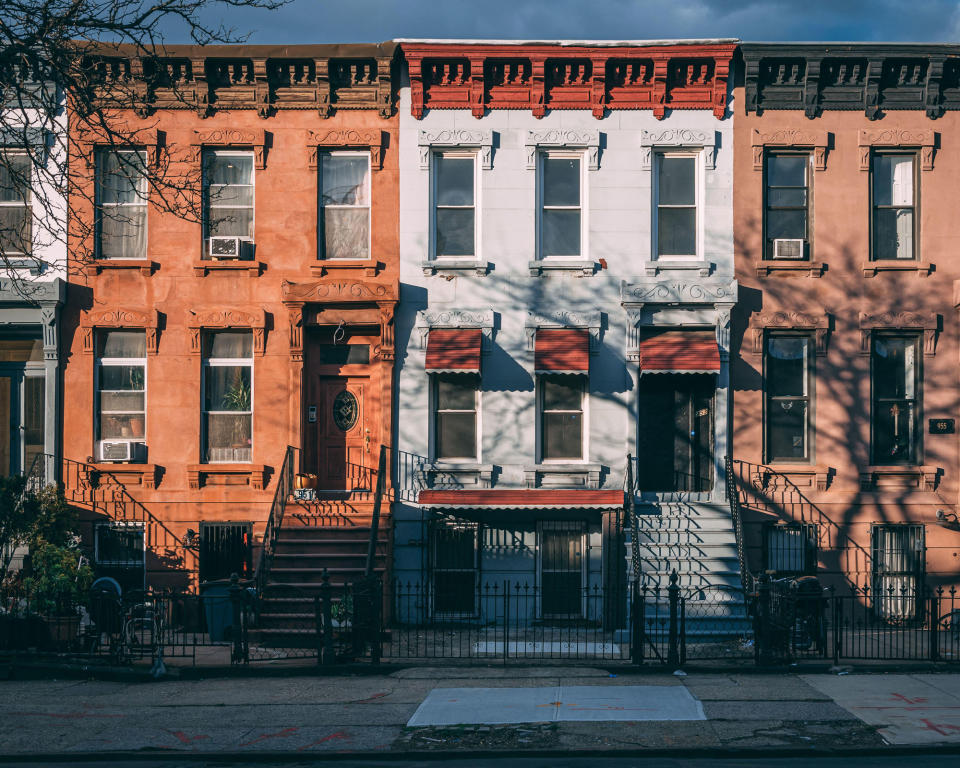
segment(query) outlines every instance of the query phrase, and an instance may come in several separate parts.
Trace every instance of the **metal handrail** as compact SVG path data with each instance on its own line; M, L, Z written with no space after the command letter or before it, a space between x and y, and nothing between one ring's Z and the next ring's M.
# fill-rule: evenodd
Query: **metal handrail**
M278 533L283 520L287 500L292 494L294 486L294 457L295 449L291 446L286 446L284 457L278 476L270 511L264 532L262 545L254 578L258 595L262 595L267 582L270 567L272 563Z
M735 479L733 469L733 458L728 454L725 458L725 476L727 496L734 528L738 562L742 585L745 593L753 593L754 579L748 568L745 551L744 534L739 492Z

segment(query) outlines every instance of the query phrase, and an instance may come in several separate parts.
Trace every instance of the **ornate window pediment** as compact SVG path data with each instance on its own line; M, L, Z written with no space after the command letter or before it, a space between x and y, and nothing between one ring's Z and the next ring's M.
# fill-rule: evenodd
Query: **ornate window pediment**
M254 354L262 357L265 353L265 346L267 319L266 313L261 309L249 312L240 310L191 310L188 325L190 332L190 353L200 355L202 348L202 331L208 329L250 329L253 333Z
M876 330L887 331L923 331L923 350L925 356L934 356L936 351L936 336L942 325L940 315L935 313L922 313L906 311L900 312L886 312L873 314L861 312L859 316L859 324L861 337L860 354L867 356L871 354L871 333Z
M204 147L236 148L251 147L254 153L254 166L256 170L264 170L266 166L266 159L268 139L273 137L263 129L256 130L236 129L214 129L209 131L194 131L195 138L191 144L195 154L195 161L199 162L201 153Z
M760 172L763 168L764 149L769 148L787 149L792 148L812 148L814 153L813 158L815 171L826 171L826 158L831 134L826 130L810 129L786 129L764 132L754 128L752 132L753 164L753 169Z
M604 313L598 310L582 312L561 310L550 312L541 312L527 311L525 323L525 330L528 351L533 352L535 349L537 329L579 328L587 330L589 334L590 355L594 355L599 351L606 318Z
M872 148L920 148L920 167L922 171L933 171L936 132L931 129L870 128L859 130L859 159L861 171L870 171L870 153Z
M653 131L645 130L641 131L641 169L650 170L652 166L652 152L657 149L671 149L690 148L703 150L704 160L704 168L708 170L715 170L716 148L716 132L712 130L684 129L668 129L660 131Z
M85 312L81 318L80 324L82 335L82 346L84 354L93 354L95 345L95 331L100 328L127 329L145 329L146 349L148 355L156 355L158 351L158 341L160 321L159 313L155 310L149 311L120 307L113 307L107 309Z
M544 149L585 149L587 153L587 166L588 170L594 171L599 169L599 158L600 132L596 130L567 130L558 129L543 131L527 131L525 142L526 158L526 169L535 170L537 166L536 160L538 151Z
M96 149L108 148L120 150L135 147L142 147L146 150L148 167L155 168L159 166L161 155L165 145L165 133L155 128L145 129L136 129L124 124L118 124L107 133L101 133L88 130L81 134L77 142L84 162L88 171L92 172L95 164Z
M419 163L421 170L428 170L430 166L430 157L434 149L455 149L462 148L467 149L478 148L482 170L492 170L492 163L494 132L490 130L465 130L447 129L435 131L420 130L418 135Z
M371 158L371 166L373 170L381 170L383 166L382 158L383 154L384 133L379 129L364 130L348 129L324 129L318 130L308 129L306 140L309 169L317 170L319 160L318 156L320 149L357 148L369 149Z
M456 309L428 309L417 312L416 327L419 334L420 349L426 350L429 333L432 329L481 329L483 336L482 354L489 353L496 321L497 314L491 309L469 311Z
M827 342L830 325L830 315L822 310L818 312L786 311L762 313L753 315L749 323L749 330L751 342L750 350L751 354L760 355L763 351L763 338L765 330L786 330L813 331L815 341L815 351L817 356L825 356L827 349Z

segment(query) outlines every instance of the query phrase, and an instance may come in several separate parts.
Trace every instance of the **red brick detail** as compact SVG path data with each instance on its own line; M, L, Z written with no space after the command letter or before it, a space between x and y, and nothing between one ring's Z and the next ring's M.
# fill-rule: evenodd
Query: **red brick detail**
M420 492L419 503L423 505L479 508L544 507L618 507L624 504L624 494L622 490L554 489L497 489L437 490L425 489Z
M538 329L536 333L535 348L535 372L548 372L585 373L589 372L589 333L586 329L563 328L561 329Z
M401 44L409 66L411 89L411 114L419 120L426 109L469 109L475 117L482 117L487 109L529 109L535 117L543 117L547 109L590 109L597 119L612 109L652 109L656 117L663 118L667 109L710 109L719 120L725 114L730 62L736 46L729 44L666 46L629 46L594 48L588 46L431 44Z
M433 371L480 373L482 334L481 329L434 329L429 332L426 356L426 370Z
M714 333L710 331L668 331L647 337L640 342L640 367L642 371L719 372L720 368L719 348Z

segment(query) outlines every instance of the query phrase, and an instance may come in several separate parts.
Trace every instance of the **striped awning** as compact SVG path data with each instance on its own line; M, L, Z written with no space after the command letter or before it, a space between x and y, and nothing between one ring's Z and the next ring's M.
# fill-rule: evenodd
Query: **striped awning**
M641 340L639 346L641 372L646 373L716 373L720 371L720 362L719 349L714 332L705 330L671 330L651 334Z
M589 372L589 333L586 329L572 328L560 329L537 329L535 340L535 373L565 373L584 374Z
M454 489L443 490L425 489L418 494L420 506L435 509L467 510L488 509L603 509L619 508L624 505L624 491L618 490L570 489Z
M482 330L477 327L467 329L434 329L429 332L426 356L426 370L432 372L479 373L481 366Z

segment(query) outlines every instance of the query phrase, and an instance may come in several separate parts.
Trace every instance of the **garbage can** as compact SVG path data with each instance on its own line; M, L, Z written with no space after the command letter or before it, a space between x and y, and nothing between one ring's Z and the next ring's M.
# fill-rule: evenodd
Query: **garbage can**
M221 642L229 639L233 623L233 612L230 594L230 579L222 579L200 583L200 590L207 630L211 642Z
M824 647L823 600L823 588L816 576L802 576L792 579L791 587L795 599L794 616L795 616L793 645L796 650L809 650L815 647L819 650Z

